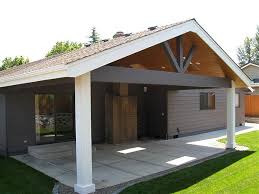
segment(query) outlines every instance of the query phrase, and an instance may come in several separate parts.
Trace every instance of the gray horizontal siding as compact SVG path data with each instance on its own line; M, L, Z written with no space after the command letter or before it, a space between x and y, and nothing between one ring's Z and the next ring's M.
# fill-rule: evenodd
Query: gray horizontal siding
M226 127L226 89L197 89L195 90L184 90L168 91L168 135L172 136L177 134L177 128L179 128L181 134L193 133L207 130L214 129L222 128ZM200 110L200 92L215 92L216 109L212 110ZM237 91L241 93L240 98L241 105L240 108L236 108L236 124L239 125L245 121L244 112L244 105L243 101L244 99L243 92Z
M258 79L259 77L259 67L256 67L251 65L247 67L242 70L249 76L249 78L253 80L254 79Z

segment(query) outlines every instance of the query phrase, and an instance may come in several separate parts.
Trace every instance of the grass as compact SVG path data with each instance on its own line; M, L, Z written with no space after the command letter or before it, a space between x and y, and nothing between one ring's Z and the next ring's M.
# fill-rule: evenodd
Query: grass
M121 194L168 194L172 193L189 194L216 194L229 194L238 193L242 194L247 193L252 194L259 193L259 131L255 131L237 136L237 141L239 145L243 145L249 147L250 151L237 151L202 163L170 174L162 177L145 182L139 183L128 188L121 192Z
M25 165L11 158L6 158L0 157L0 193L3 194L51 194L55 181L51 178Z

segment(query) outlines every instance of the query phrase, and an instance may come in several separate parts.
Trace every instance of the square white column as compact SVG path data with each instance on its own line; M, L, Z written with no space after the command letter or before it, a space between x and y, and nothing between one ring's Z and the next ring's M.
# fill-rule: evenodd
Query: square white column
M231 88L227 88L227 141L226 148L229 149L233 149L236 147L235 136L235 85L234 81L231 81Z
M77 178L77 182L74 186L74 190L80 194L87 194L95 191L95 186L92 182L92 153L91 120L91 77L89 72L85 74L75 78L75 109L76 131L76 156Z

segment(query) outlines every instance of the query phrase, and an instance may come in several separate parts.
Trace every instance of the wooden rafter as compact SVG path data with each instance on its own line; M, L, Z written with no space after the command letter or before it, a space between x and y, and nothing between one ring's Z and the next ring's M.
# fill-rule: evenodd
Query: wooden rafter
M177 58L174 54L172 50L168 41L163 42L162 45L167 56L169 60L171 65L175 67L178 73L183 73L187 70L191 63L192 58L195 50L195 46L193 44L189 51L185 59L184 60L183 53L183 39L182 35L177 37L176 38L176 42Z
M192 58L196 48L193 44L189 51L186 58L185 59L183 63L183 72L185 72L187 70L191 63Z
M176 42L177 54L178 64L181 69L182 71L183 69L183 59L184 61L183 56L183 38L181 34L180 36L176 37Z
M182 70L179 65L177 59L173 53L173 51L172 51L169 43L167 42L169 41L166 41L162 43L162 45L164 49L165 53L166 53L171 65L175 67L177 71L177 72L181 72Z

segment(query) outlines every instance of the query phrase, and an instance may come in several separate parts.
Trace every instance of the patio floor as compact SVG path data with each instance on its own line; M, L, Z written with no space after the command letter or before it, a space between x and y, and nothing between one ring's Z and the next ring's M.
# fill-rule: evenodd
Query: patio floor
M115 185L129 181L176 167L189 162L205 158L224 151L224 145L216 141L216 140L224 137L226 130L215 131L176 139L153 141L139 141L129 144L118 145L102 144L93 145L93 181L96 185L96 189L99 189ZM75 150L75 142L67 142L62 143L34 146L29 148L29 154L13 156L14 158L42 172L66 185L73 187L76 181L76 166L74 150ZM255 124L249 124L236 128L239 134L255 130L259 125Z

